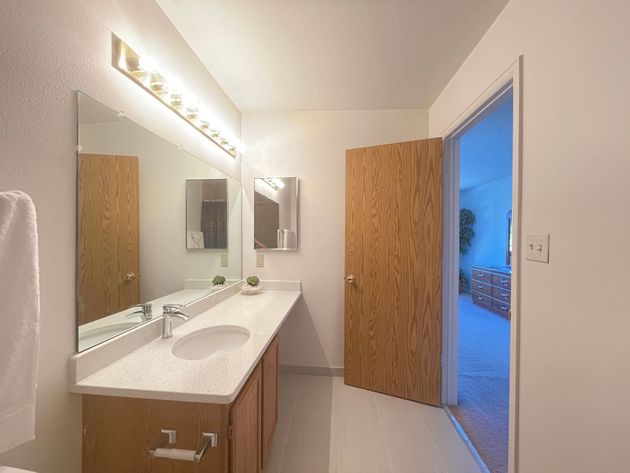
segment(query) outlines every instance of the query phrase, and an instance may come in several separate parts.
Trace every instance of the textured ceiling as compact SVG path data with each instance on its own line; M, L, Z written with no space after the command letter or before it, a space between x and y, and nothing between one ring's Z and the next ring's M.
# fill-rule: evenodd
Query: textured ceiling
M240 110L350 110L428 108L506 4L507 0L182 0L156 0L161 7Z

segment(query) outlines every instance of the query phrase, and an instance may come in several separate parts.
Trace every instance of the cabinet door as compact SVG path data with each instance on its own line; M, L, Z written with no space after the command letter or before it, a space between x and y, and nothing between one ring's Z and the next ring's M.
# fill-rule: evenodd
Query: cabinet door
M262 444L261 448L262 452L262 466L264 467L266 463L277 423L278 413L278 399L277 395L278 389L278 337L276 336L265 353L262 360Z
M227 473L228 444L227 438L229 414L227 405L139 399L116 397L83 395L83 473ZM160 429L174 429L177 433L177 443L167 447L194 450L203 442L202 432L215 432L219 434L218 446L207 450L201 462L197 463L192 462L150 457L149 450L160 442Z
M262 390L262 379L261 366L258 365L232 406L231 417L232 438L231 443L231 473L259 473L261 469L261 443L262 423L261 412Z

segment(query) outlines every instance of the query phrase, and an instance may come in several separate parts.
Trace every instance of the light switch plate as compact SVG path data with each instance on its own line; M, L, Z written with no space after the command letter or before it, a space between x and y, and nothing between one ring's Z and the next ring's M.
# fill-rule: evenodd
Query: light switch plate
M528 234L526 240L526 260L547 263L549 262L549 244L550 234Z
M228 254L223 253L220 257L220 264L222 268L226 268L229 266L228 259Z
M257 253L256 256L256 267L259 268L263 268L264 266L264 253Z

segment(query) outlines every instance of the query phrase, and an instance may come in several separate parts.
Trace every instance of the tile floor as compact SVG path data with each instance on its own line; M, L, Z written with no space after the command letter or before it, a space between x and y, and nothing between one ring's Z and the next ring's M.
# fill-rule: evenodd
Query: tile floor
M344 385L342 377L309 376L282 373L279 383L279 420L270 457L263 473L479 473L480 471L466 447L448 418L444 410Z

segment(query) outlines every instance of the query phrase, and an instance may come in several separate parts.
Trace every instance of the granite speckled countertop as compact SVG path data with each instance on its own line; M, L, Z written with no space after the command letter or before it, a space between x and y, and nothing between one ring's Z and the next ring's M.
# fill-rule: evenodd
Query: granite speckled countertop
M141 347L73 385L70 390L76 393L180 401L227 404L234 400L293 307L301 295L301 291L265 291L256 295L236 294L174 329L173 337L168 339L158 338ZM220 325L240 326L247 329L251 335L242 347L232 352L220 352L201 360L186 360L178 358L171 351L174 344L183 337L197 330Z

